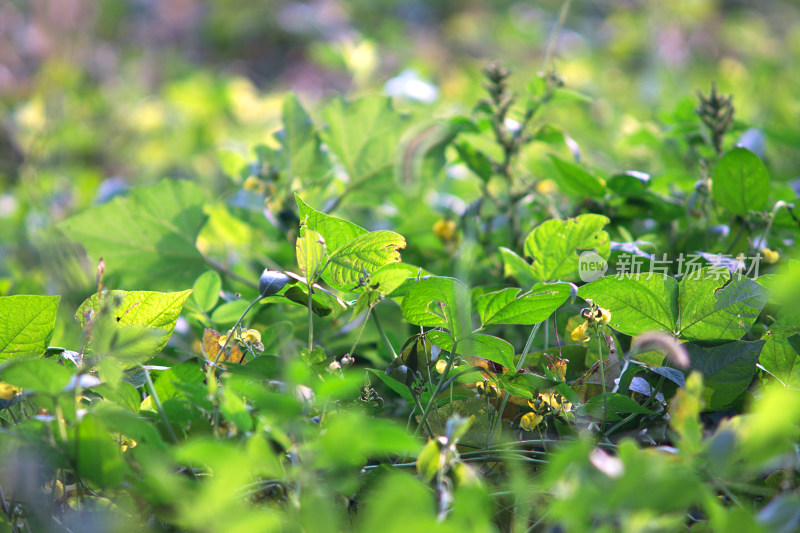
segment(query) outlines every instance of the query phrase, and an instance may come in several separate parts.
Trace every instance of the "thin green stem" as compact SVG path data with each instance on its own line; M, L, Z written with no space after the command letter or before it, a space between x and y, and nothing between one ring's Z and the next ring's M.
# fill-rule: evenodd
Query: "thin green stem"
M313 296L312 287L313 283L309 281L308 286L308 302L307 300L308 308L308 349L310 353L313 349L313 339L314 335L313 328Z
M426 423L430 411L437 401L438 396L441 391L454 361L457 356L458 340L455 340L451 351L447 359L447 364L445 370L440 377L428 403L422 413L420 423L415 431L415 437L419 435L422 425Z
M598 352L601 380L601 386L603 397L603 417L601 427L600 425L601 431L605 424L607 415L607 401L606 390L605 367L601 339L601 334L598 326L596 322L593 322L595 332L597 337L598 345Z
M256 299L251 302L239 318L231 330L233 334L240 326L243 320L247 314L255 304L259 302L263 298L260 294ZM212 366L216 366L218 362L223 355L230 341L234 334L227 335L224 343L212 364Z
M171 426L168 418L162 404L156 391L148 369L146 367L142 366L145 375L147 388L151 398L170 438L174 444L178 444L178 439Z
M496 434L499 428L504 410L509 396L508 392L506 392L502 399L498 413L487 436L487 440L486 447L488 448L494 440ZM519 372L524 365L526 359L534 339L542 323L540 322L533 326L519 360L515 366L514 372Z
M258 283L253 281L250 279L242 276L231 270L225 266L207 257L203 257L204 262L213 269L216 270L230 278L235 280L249 287L258 290Z

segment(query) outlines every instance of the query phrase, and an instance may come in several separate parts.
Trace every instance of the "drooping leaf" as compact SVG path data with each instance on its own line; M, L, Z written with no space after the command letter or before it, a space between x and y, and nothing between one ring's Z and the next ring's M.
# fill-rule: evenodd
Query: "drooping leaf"
M514 369L514 348L511 344L504 340L494 336L478 334L474 334L470 336L460 340L457 347L457 353L465 355L479 357L493 361L502 365L509 369ZM428 338L435 344L441 348L451 352L454 346L452 336L447 333L440 331L432 331L428 333Z
M343 245L330 255L329 268L332 284L343 288L357 284L365 272L369 274L388 264L401 262L399 250L405 248L406 244L405 240L401 235L390 231L382 230L368 233L354 239Z
M58 395L69 382L72 374L66 367L59 365L52 359L19 359L5 364L0 371L0 380L15 386L23 388L26 392L34 392L53 396Z
M325 214L310 207L302 200L298 194L294 194L298 206L301 225L301 235L305 228L315 231L323 237L326 243L329 252L333 252L346 243L366 233L368 231L344 219Z
M302 183L316 182L330 172L330 167L321 149L321 144L314 125L310 117L294 93L288 93L284 99L282 110L283 129L275 135L281 146L279 161L289 181L298 180Z
M524 259L508 248L502 247L499 248L502 258L504 267L503 276L510 277L515 279L521 287L529 287L536 283L536 277L533 272L531 265L527 263Z
M506 372L497 375L497 386L501 389L506 391L512 395L528 399L535 399L534 393L554 386L561 382L551 379L529 372Z
M351 183L377 182L392 176L396 151L406 126L406 120L392 108L391 98L360 98L352 103L334 99L322 112L328 127L322 131L323 140L345 169Z
M703 269L695 274L688 275L681 281L679 290L680 312L680 335L687 340L736 340L742 338L750 329L767 302L766 290L755 281L737 274L732 276L726 272L719 272L708 269Z
M324 238L314 230L306 229L303 236L297 238L296 243L296 257L299 268L306 278L312 280L312 283L316 280L322 268L324 267L327 256L327 248Z
M764 341L743 341L733 342L713 347L703 347L693 343L683 344L690 356L692 368L701 371L704 377L704 391L703 396L707 410L717 410L729 404L744 392L750 384L755 373L757 360L765 342Z
M116 278L120 284L138 288L161 289L187 286L207 268L203 256L196 248L195 241L206 219L203 209L207 197L196 184L182 180L164 180L155 185L136 188L126 197L116 197L107 203L92 207L65 220L59 226L69 238L83 245L93 260L105 259L106 275Z
M482 152L477 149L467 142L461 142L454 145L463 163L474 173L485 182L489 181L494 173L490 159Z
M673 332L677 331L678 311L678 283L674 278L657 274L637 274L633 275L603 277L581 287L578 292L579 296L586 300L592 300L601 307L608 309L611 313L610 326L622 333L633 336L649 331L660 331Z
M17 295L0 297L0 361L24 355L39 355L43 354L53 333L60 296L42 296Z
M75 433L78 440L73 448L76 454L75 461L77 474L103 487L115 487L123 481L127 468L121 458L121 452L118 444L111 433L97 418L93 413L88 413L81 420Z
M776 325L763 335L765 342L759 357L759 363L770 373L789 387L800 387L800 334L798 328L789 328Z
M570 285L566 283L540 284L535 285L530 291L523 292L519 289L508 288L481 296L476 303L476 310L480 317L483 326L498 324L531 325L544 321L566 301L570 294Z
M461 282L453 278L431 276L414 284L404 298L401 307L403 315L410 323L423 326L442 327L449 329L458 340L471 334L470 301L468 290Z
M219 299L219 295L221 288L221 280L219 274L215 271L209 270L200 275L195 281L193 285L192 299L196 302L200 309L206 312L210 311L216 304Z
M582 198L587 196L598 199L602 199L606 192L605 184L598 178L591 174L581 166L564 161L554 155L550 154L549 157L556 169L554 177L562 191L574 197L578 197Z
M533 259L531 267L533 275L540 281L577 281L580 251L593 250L604 259L608 259L610 252L610 237L602 228L610 221L606 216L591 214L583 214L574 219L562 220L550 220L539 225L527 236L524 245L525 255Z
M130 328L143 328L150 331L156 339L151 345L151 352L141 355L146 358L160 351L168 342L186 300L192 292L191 290L169 293L142 291L132 291L112 290L95 294L81 303L74 317L83 328L92 316L105 315L112 318L109 334L122 334L123 330L134 331Z
M761 211L767 206L769 188L769 175L766 168L761 160L757 155L745 148L737 147L725 153L719 161L713 174L712 187L712 196L718 205L738 215L747 216L750 211Z

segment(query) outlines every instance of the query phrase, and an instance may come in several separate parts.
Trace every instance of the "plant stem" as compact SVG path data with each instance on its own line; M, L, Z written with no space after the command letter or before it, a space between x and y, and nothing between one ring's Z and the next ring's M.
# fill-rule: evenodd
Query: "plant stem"
M231 330L231 332L235 332L240 325L247 314L255 304L259 302L263 298L260 294L256 299L251 302L239 318ZM224 353L233 335L227 335L224 343L212 364L212 366L216 366L216 365Z
M508 399L509 394L506 391L501 402L497 417L494 421L490 430L487 436L487 448L491 445L498 430L502 419L502 415ZM518 372L523 366L534 339L542 323L541 321L533 326L519 360L515 366L514 372Z
M451 351L447 359L447 364L445 370L440 377L428 403L422 413L420 423L415 431L414 437L418 436L423 424L427 423L427 418L433 405L435 404L439 394L442 389L447 376L457 355L458 340L455 340Z
M310 353L313 349L313 301L312 284L310 281L308 284L308 349Z
M178 439L171 426L162 404L154 387L153 381L150 376L149 371L146 367L142 366L142 368L145 374L147 388L153 402L154 403L169 436L174 444L178 444Z
M249 287L258 290L258 284L250 279L244 277L231 270L225 266L207 257L203 257L204 262L213 269L218 271L230 278L240 282Z
M607 403L606 388L605 369L601 339L601 335L597 324L595 321L594 327L598 342L598 352L600 369L601 379L601 386L603 397L603 416L602 423L600 427L601 431L605 424L607 415Z

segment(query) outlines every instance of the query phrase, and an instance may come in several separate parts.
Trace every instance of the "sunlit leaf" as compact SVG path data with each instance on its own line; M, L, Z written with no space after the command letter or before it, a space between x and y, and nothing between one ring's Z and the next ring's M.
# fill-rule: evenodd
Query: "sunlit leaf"
M60 296L39 296L17 295L0 297L0 361L23 355L39 355L43 354L53 333Z

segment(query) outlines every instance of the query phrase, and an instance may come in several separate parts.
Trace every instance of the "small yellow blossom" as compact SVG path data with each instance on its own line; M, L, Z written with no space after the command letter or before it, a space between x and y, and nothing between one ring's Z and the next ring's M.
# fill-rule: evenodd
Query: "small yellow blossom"
M0 399L5 400L12 400L21 393L21 388L11 385L6 382L0 382Z
M447 243L453 241L456 235L456 226L455 221L440 219L433 226L433 232L442 242Z
M590 338L587 332L589 326L588 321L584 321L582 324L577 327L571 332L571 336L572 340L579 342L587 342Z
M538 182L536 186L536 190L539 194L544 195L549 195L554 194L557 190L556 184L553 180L549 179L545 179Z
M439 360L438 360L435 366L436 371L440 374L442 374L446 371L447 362L445 359L441 359Z
M761 252L764 262L768 264L773 264L777 263L780 257L779 252L771 250L767 248L762 248Z
M218 341L217 341L220 347L221 347L225 346L228 338L228 335L221 335L218 339Z
M243 186L244 189L252 192L259 193L263 193L265 190L265 185L258 177L251 175L244 181Z
M609 310L603 308L599 308L595 317L596 322L600 325L605 325L609 323L611 316L611 314Z
M526 431L530 431L534 429L538 424L542 422L544 416L531 412L529 412L522 416L520 423L520 427Z
M261 341L261 335L259 331L254 329L248 329L244 334L242 338L243 342L247 344L254 344Z
M556 411L568 411L572 409L572 404L564 399L559 393L541 393L539 396L543 402L550 406L550 408Z

